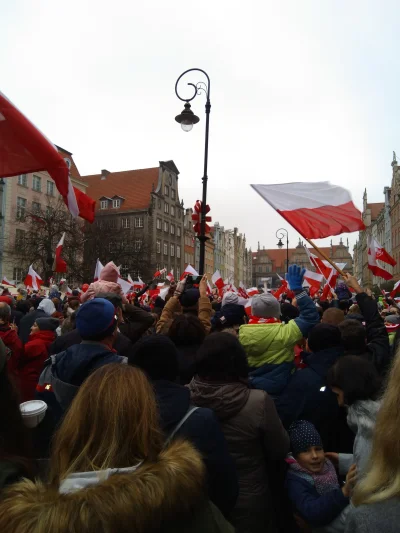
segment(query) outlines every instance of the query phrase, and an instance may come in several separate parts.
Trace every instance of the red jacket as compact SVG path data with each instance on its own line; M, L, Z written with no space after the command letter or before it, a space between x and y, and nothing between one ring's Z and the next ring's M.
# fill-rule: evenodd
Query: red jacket
M40 375L43 369L44 362L48 357L48 349L57 336L54 331L39 331L30 335L28 341L25 345L25 351L20 363L19 376L23 402L34 399L36 386Z
M7 363L7 367L9 374L15 375L14 377L18 376L18 370L21 358L24 350L22 341L20 340L16 331L12 329L7 325L0 325L0 337L3 341L6 347L10 349L11 353Z

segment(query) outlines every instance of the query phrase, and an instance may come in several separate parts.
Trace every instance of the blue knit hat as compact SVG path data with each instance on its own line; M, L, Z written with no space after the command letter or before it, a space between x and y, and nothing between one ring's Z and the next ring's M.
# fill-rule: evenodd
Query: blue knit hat
M111 335L114 331L117 323L117 319L114 306L110 301L102 298L96 298L83 304L79 309L76 315L76 327L79 332L83 340L101 340Z
M306 451L310 447L314 446L323 447L322 441L320 436L314 425L310 422L304 420L300 420L295 422L290 426L289 430L289 434L292 452L295 457L300 453Z

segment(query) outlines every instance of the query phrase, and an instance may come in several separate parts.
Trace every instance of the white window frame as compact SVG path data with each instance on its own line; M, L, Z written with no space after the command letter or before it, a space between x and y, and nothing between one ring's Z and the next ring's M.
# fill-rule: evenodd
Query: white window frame
M135 239L134 244L134 251L136 252L140 252L142 245L142 239Z
M173 206L171 206L171 216L175 217L175 207Z
M164 212L165 214L169 214L169 204L166 202L164 202Z
M47 180L46 190L46 194L50 196L54 196L54 182Z
M161 240L157 239L156 242L156 252L157 254L161 254Z
M168 197L169 197L169 187L170 186L166 185L164 187L164 195Z
M175 189L171 189L171 199L174 200L176 199L176 193Z
M27 174L22 174L18 176L18 185L25 187L27 187Z
M33 201L32 204L32 212L35 213L39 213L41 210L41 204L38 202Z
M40 176L34 175L33 174L32 189L36 192L41 192L42 188L42 181ZM38 184L38 187L35 185Z
M181 257L181 247L180 245L176 245L176 256L179 260Z
M117 199L113 199L112 202L112 206L115 210L116 209L120 208L121 204L121 200L119 198Z
M101 210L109 208L108 207L108 200L101 200L100 203L100 208Z
M177 229L177 237L181 237L181 228L178 224Z
M172 224L170 226L170 231L171 235L175 235L175 226L176 225Z
M167 233L169 232L169 225L167 221L164 221L164 232Z
M21 197L17 197L17 214L16 212L17 219L21 219L25 218L27 201L26 199Z
M123 229L129 229L130 227L130 220L127 216L126 218L122 218L122 222L121 225Z
M162 230L162 220L159 218L157 218L156 221L156 226L157 230Z
M144 226L144 220L143 216L138 216L140 217L135 217L135 228L143 228Z
M168 243L164 243L163 249L164 253L164 255L168 256Z
M175 255L175 246L174 244L170 244L170 257L174 257Z

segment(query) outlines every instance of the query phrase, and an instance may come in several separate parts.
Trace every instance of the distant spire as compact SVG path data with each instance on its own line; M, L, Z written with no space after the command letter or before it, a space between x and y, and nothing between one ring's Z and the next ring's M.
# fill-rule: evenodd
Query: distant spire
M391 164L393 168L395 166L398 164L396 157L396 153L397 152L393 151L393 160Z
M343 245L343 241L341 236L340 241L340 243L338 244Z
M347 248L349 248L349 240L347 237Z
M258 251L260 251L260 243L258 240Z

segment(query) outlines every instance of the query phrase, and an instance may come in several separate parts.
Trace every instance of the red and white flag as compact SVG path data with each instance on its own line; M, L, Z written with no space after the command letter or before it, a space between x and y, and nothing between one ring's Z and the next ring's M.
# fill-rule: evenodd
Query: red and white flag
M238 291L237 290L239 296L247 300L249 297L249 296L245 287L243 283L244 282L239 282L239 286Z
M304 278L309 285L311 287L315 287L313 288L319 289L324 278L322 274L308 270L307 269L304 275Z
M211 279L212 282L218 289L220 293L224 287L224 282L222 278L219 270L216 270Z
M64 159L57 149L17 108L5 95L0 92L0 178L5 178L21 174L43 171L48 171L69 210L74 217L80 216L92 222L94 218L94 201L82 192L74 188L69 176L69 169ZM92 211L88 215L87 210L91 207Z
M253 287L248 289L247 288L247 293L250 298L254 296L255 295L259 294L259 290L255 287Z
M25 286L29 288L31 288L38 291L43 283L43 281L41 278L35 271L32 264L29 267L28 273L24 281Z
M127 279L131 284L132 285L134 285L134 282L131 277L130 274L128 274Z
M252 298L251 298L247 300L247 302L245 306L245 312L247 316L251 316L252 313L251 312Z
M379 259L383 256L387 259L385 255L382 252L383 248L379 244L373 237L369 236L367 246L368 244L368 268L372 271L375 276L381 277L386 280L389 280L393 278L393 275L380 266L377 261L383 259ZM388 262L385 259L384 262ZM396 262L393 263L396 264Z
M395 266L397 263L393 257L385 250L385 248L380 245L377 240L372 237L370 237L371 242L373 240L374 242L374 246L376 254L376 259L392 266Z
M354 205L350 194L346 189L332 184L327 182L299 182L269 185L265 184L251 185L260 196L268 203L304 237L308 239L323 238L344 233L357 231L366 229L360 212Z
M145 283L142 281L140 277L138 277L138 281L134 281L133 284L134 289L143 289L145 287Z
M3 285L5 285L16 288L16 285L12 283L8 280L6 276L5 277L4 275L1 283Z
M132 284L128 281L124 280L123 278L119 277L117 282L120 286L122 290L124 295L125 295L131 290Z
M58 244L57 245L55 253L55 258L53 267L53 271L59 273L63 273L67 272L67 263L63 260L61 256L65 238L65 232L64 232Z
M174 275L173 270L172 268L169 274L167 274L166 279L169 280L170 283L174 281Z
M153 278L157 278L162 276L166 271L167 273L167 269L165 268L161 270L157 270L154 275Z
M181 280L182 280L188 275L195 276L193 277L199 276L198 272L189 264L190 265L187 265L180 279Z
M100 261L101 260L97 259L94 276L94 281L96 281L99 279L101 271L102 271L104 267Z
M72 296L72 289L68 286L67 285L66 291L66 295L68 296Z
M397 281L393 288L393 289L390 293L390 297L393 299L395 297L396 293L400 291L400 280L398 281Z

